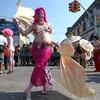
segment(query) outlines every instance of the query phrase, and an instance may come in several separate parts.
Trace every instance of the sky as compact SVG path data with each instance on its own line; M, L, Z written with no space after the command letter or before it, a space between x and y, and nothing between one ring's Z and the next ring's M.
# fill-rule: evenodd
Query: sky
M67 31L67 27L71 27L78 19L85 11L81 8L81 11L80 11L76 13L69 12L69 5L67 5L73 1L75 0L22 0L22 6L24 7L28 7L33 9L34 10L39 7L43 7L44 8L46 12L47 20L51 25L53 29L52 35L51 36L54 41L59 43L64 39L66 38L65 34ZM17 2L17 0L0 0L0 18L5 18L9 20L11 20L11 19L15 14L17 10L16 4ZM85 8L87 9L94 1L95 0L78 0L84 7ZM29 38L30 36L30 41L33 41L33 38L30 34Z

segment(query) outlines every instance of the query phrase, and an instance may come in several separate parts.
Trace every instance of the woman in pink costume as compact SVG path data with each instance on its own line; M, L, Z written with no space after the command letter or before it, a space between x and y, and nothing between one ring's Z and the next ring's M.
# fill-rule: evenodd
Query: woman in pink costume
M35 11L34 19L34 23L29 27L29 29L23 32L23 31L20 27L20 25L18 25L19 29L23 36L26 36L33 31L33 34L35 38L34 39L32 51L32 55L35 63L35 66L33 71L31 77L29 85L25 91L26 93L26 98L27 100L31 100L31 90L34 84L34 86L43 86L43 90L42 93L46 93L47 92L46 90L48 85L52 85L52 83L51 76L47 67L46 68L49 59L51 55L52 50L52 46L57 44L52 41L50 37L50 33L52 32L51 26L48 23L46 19L46 15L44 9L42 8L37 8Z
M8 53L9 57L9 68L8 71L9 69L8 74L9 74L13 72L14 70L14 49L13 40L12 35L13 37L13 31L11 29L7 28L3 30L4 35L7 37L8 43L8 49L9 55Z

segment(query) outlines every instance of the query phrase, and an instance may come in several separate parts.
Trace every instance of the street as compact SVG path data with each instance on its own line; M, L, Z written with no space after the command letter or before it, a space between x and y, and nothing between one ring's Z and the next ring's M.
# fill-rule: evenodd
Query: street
M82 98L78 98L74 96L67 91L60 85L59 78L59 68L55 66L49 66L51 70L54 80L53 90L48 92L48 94L46 95L41 94L41 89L43 88L39 87L33 87L32 92L32 100L57 100L55 99L60 100L79 100L77 99L82 100L100 100L100 72L94 72L95 69L94 66L90 66L86 68L87 76L86 81L87 79L87 84L95 89L96 93L96 95L92 97ZM15 67L15 69L14 73L8 74L7 75L7 70L4 70L2 75L0 77L0 100L25 100L25 93L23 92L27 86L29 82L30 77L33 67L31 66L22 66L20 67Z

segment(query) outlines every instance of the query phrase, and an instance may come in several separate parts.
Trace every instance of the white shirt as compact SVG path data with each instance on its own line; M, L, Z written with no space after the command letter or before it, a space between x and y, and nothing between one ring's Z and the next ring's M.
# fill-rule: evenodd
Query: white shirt
M0 45L4 45L5 42L7 45L7 38L5 36L1 35L0 36Z

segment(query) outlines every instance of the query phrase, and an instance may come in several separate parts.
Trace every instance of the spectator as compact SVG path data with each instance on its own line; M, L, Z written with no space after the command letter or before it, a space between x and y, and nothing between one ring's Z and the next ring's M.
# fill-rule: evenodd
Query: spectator
M61 66L60 65L60 53L58 51L57 47L55 47L54 46L53 51L51 55L50 62L51 60L51 65Z
M13 44L13 40L12 35L13 37L13 31L11 29L7 28L3 30L4 35L7 37L8 43L9 57L9 65L8 69L9 67L8 71L9 69L8 74L9 74L13 72L14 70L14 49L15 51Z
M94 39L93 43L94 49L93 54L94 58L95 68L97 70L94 70L100 72L100 38L98 36L94 36L94 37L93 41Z
M15 66L18 66L19 64L20 52L20 45L18 44L15 48L15 53L14 58L15 62Z
M4 60L4 56L3 51L4 53L4 48L7 44L7 40L5 36L3 36L3 32L1 30L0 33L0 74L2 74L2 69Z
M4 62L5 70L9 69L8 68L9 60L8 47L9 46L5 45L4 52Z

